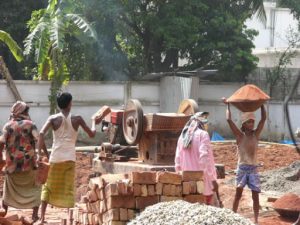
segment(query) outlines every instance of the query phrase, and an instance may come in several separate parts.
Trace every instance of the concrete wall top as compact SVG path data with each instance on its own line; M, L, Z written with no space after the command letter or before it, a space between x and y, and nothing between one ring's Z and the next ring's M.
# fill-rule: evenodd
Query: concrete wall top
M73 102L72 113L82 115L89 125L91 122L91 116L104 105L107 105L114 109L122 109L127 99L133 97L141 101L144 113L159 112L159 83L157 82L115 82L72 81L62 88L62 89L71 93L73 97ZM50 82L46 81L20 81L18 80L14 82L23 100L30 105L30 115L40 130L49 115L49 102L48 98L50 85ZM0 83L0 126L2 127L8 120L10 112L10 108L15 101L15 99L7 85L6 81L1 80Z

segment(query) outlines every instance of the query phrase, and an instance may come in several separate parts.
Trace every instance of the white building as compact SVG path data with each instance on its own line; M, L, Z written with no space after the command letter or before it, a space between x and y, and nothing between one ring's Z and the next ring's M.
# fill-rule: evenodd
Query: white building
M267 18L266 24L264 24L255 16L251 19L246 22L247 27L256 30L260 33L254 38L254 43L256 47L253 52L259 59L258 67L273 67L276 63L276 52L281 52L285 50L288 46L288 42L287 38L290 28L296 32L298 31L298 22L291 13L290 9L286 8L277 8L275 2L266 1L264 4ZM300 68L300 56L299 56L292 60L292 64L288 67L295 68Z

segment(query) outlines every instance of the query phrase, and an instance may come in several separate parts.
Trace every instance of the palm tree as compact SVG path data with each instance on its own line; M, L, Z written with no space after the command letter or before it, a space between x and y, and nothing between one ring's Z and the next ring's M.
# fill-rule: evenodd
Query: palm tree
M49 0L47 8L39 12L42 14L25 40L25 48L24 55L30 55L34 50L35 61L38 66L38 71L40 79L47 79L52 81L51 84L49 100L50 100L50 113L53 113L55 109L55 97L57 92L61 87L61 85L69 80L69 75L68 70L64 56L64 53L68 51L66 47L66 36L78 36L82 34L95 40L97 40L96 33L89 23L84 18L77 14L71 13L71 3L69 7L65 7L68 1Z
M266 22L266 15L264 7L264 1L262 0L258 0L250 1L246 0L246 5L247 3L251 14L255 14L255 13L257 14L257 18L263 23L265 24Z
M234 7L237 13L246 12L246 18L243 19L247 19L253 15L257 14L256 15L256 16L264 25L266 22L266 15L263 2L265 1L261 0L252 0L254 1L247 0L243 0L239 1L235 0L230 0L230 4Z

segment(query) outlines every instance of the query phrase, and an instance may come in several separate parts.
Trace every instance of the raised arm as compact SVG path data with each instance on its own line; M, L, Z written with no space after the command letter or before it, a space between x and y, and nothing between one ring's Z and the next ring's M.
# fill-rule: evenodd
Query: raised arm
M266 117L266 111L264 105L262 105L261 108L261 120L259 122L255 131L256 136L258 137L260 134L264 126L266 119L267 115Z
M79 123L79 124L83 129L89 136L90 137L94 137L96 133L95 124L95 119L92 119L92 126L91 128L88 126L87 125L81 116L80 115L78 119Z
M231 115L230 105L228 102L227 104L226 117L227 123L228 121L229 126L231 129L233 133L237 140L239 140L241 137L243 135L241 131L232 120Z

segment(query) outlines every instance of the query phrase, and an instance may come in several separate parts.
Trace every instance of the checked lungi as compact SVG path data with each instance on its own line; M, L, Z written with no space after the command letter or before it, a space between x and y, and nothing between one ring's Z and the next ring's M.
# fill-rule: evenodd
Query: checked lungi
M50 166L46 183L43 186L42 191L41 200L46 202L54 206L64 208L70 208L74 207L75 201L75 188L74 184L75 180L75 161L65 161L67 162L51 163L50 162Z

